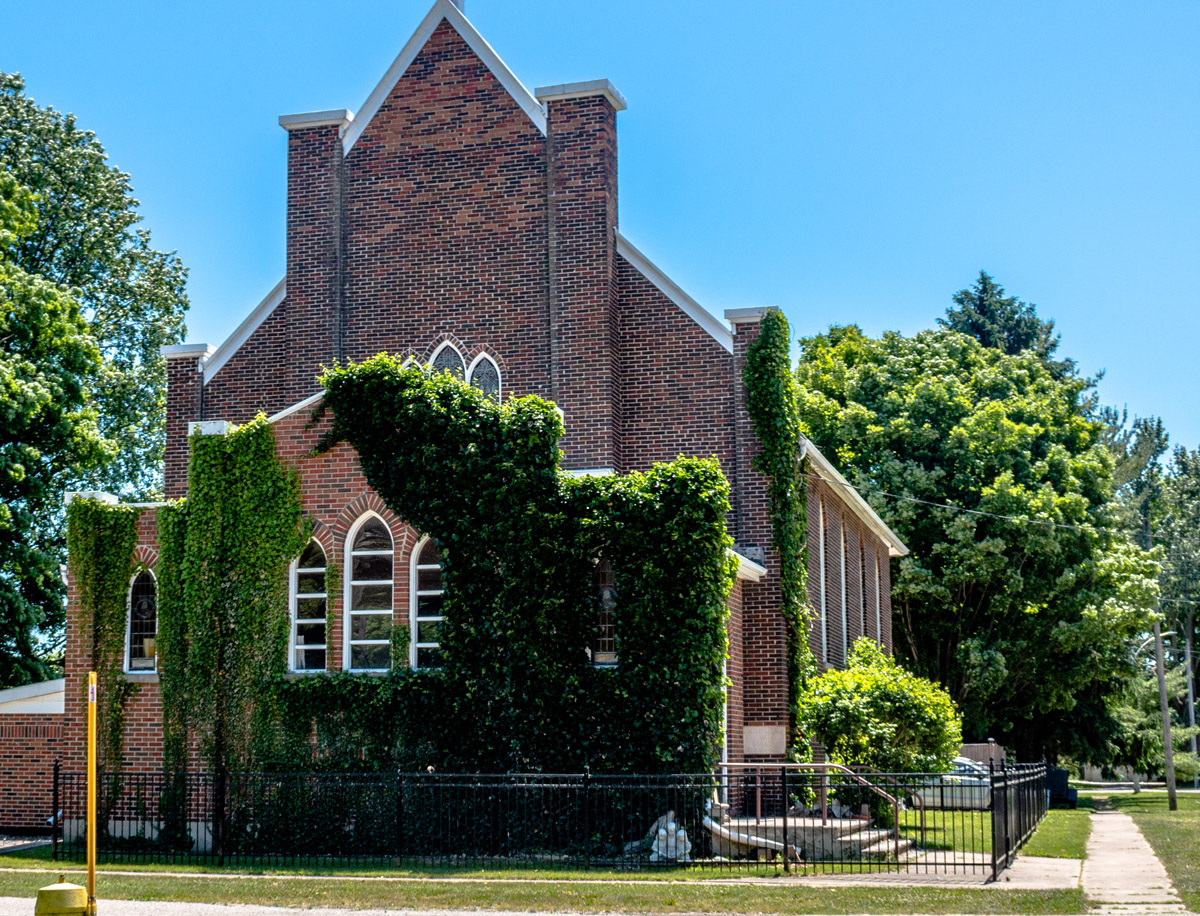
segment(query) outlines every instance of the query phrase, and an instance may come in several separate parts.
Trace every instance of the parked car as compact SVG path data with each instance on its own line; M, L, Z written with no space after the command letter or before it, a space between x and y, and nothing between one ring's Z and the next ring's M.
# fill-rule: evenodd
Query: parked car
M987 809L991 802L990 779L988 769L979 763L964 757L955 757L949 773L930 779L926 785L912 794L923 802L926 809Z

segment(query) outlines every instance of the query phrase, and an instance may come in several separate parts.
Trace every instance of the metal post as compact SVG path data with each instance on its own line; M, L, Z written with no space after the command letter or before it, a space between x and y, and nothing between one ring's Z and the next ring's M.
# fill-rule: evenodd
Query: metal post
M998 878L999 870L997 866L997 827L996 820L997 800L998 796L995 775L994 758L989 757L989 802L988 806L991 817L991 828L992 878L995 882Z
M94 670L88 673L88 702L87 717L88 739L87 780L87 815L86 834L87 856L87 913L91 916L95 916L97 908L96 901L96 873L97 797L96 713L97 709L97 675Z
M1188 722L1190 728L1195 729L1196 722L1194 684L1194 672L1192 656L1195 617L1194 610L1189 610L1186 621L1185 640L1185 657L1187 690ZM1197 736L1194 732L1190 739L1191 751L1194 757L1198 754L1198 745ZM1193 788L1200 788L1200 773L1193 773Z
M1163 644L1160 623L1156 620L1153 626L1154 630L1157 676L1159 689L1164 748L1164 767L1167 786L1169 810L1174 811L1178 809L1173 751L1173 743L1171 735L1170 718L1166 686Z
M52 831L52 860L57 861L59 856L60 794L60 772L61 766L60 759L56 757L53 766L52 815L51 821Z
M783 800L783 849L782 853L785 873L790 871L788 810L789 806L789 800L787 780L787 766L783 764L780 768L781 785Z
M590 766L585 766L583 774L583 816L584 870L590 870L590 863L591 820L590 813Z

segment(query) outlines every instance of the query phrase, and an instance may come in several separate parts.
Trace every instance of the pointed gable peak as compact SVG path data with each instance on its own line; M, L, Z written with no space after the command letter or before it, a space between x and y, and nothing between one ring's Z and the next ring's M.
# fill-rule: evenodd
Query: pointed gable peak
M544 136L546 132L546 114L541 104L517 78L465 16L461 9L451 0L436 0L433 6L365 102L355 118L343 130L342 137L344 152L348 154L355 142L387 99L395 86L444 19L451 26L491 72Z

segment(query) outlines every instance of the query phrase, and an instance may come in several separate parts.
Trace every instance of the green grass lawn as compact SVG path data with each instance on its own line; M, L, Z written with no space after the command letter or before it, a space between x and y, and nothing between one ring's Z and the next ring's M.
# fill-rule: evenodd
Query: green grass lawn
M1108 796L1108 804L1130 815L1165 866L1175 887L1179 892L1185 904L1193 911L1200 910L1200 797L1193 795L1178 795L1179 811L1169 812L1166 793L1144 793Z
M922 835L920 811L909 809L900 813L900 832L902 837L914 840L922 849L990 854L992 847L991 812L985 811L928 809L925 813L925 831Z
M1091 827L1090 817L1094 809L1094 802L1088 798L1079 798L1078 809L1051 809L1022 851L1022 855L1064 858L1084 858Z
M334 877L305 880L286 876L222 877L175 877L157 874L126 876L100 873L97 888L102 910L104 899L129 899L258 904L300 907L509 909L530 911L563 910L576 912L663 913L673 912L814 914L965 913L992 914L1076 914L1086 912L1086 903L1080 891L1009 891L989 889L854 887L842 888L713 884L703 881L667 884L642 882L564 881L551 883L429 880L413 881L389 880L357 881ZM58 880L58 871L32 873L0 872L0 896L34 897L37 888ZM67 870L69 880L81 881L81 873Z

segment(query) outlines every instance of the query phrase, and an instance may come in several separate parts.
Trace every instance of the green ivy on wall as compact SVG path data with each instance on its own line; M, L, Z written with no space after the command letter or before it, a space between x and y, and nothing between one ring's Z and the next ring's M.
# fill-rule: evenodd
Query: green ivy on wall
M298 474L278 461L271 425L262 416L223 435L192 435L187 499L161 508L158 517L161 548L158 639L164 718L165 763L169 772L185 771L189 736L195 735L205 762L218 774L231 769L253 767L274 754L275 714L267 684L286 670L290 620L288 610L288 567L307 541L309 530L302 520Z
M398 666L386 677L319 676L273 680L274 702L287 735L277 766L377 767L429 765L462 770L574 770L586 764L607 771L675 772L707 770L719 757L722 725L727 598L736 571L727 554L728 485L715 460L683 459L624 477L576 479L560 472L562 419L554 405L538 397L514 398L501 405L449 375L427 373L382 355L361 364L332 369L321 378L334 422L321 447L346 441L357 450L366 479L395 513L436 540L443 556L444 618L440 639L445 664L439 671L410 671ZM601 557L611 561L616 577L618 666L597 669L588 654L599 615L594 571ZM400 635L392 653L400 661Z
M796 734L800 700L809 679L818 672L808 639L813 617L807 595L807 499L800 449L802 430L797 403L795 378L791 370L789 328L785 316L773 309L763 317L758 338L749 346L744 372L748 410L761 447L753 466L768 478L772 541L779 556L782 610L787 626L787 649L789 673L789 701L792 724L791 754L807 760L811 750L802 736Z
M111 772L119 770L121 765L126 705L139 688L124 677L124 659L129 590L135 573L134 552L137 541L138 509L105 503L94 499L76 497L67 508L67 537L71 575L77 591L81 611L80 626L85 642L90 637L89 665L98 673L98 762L100 767Z

